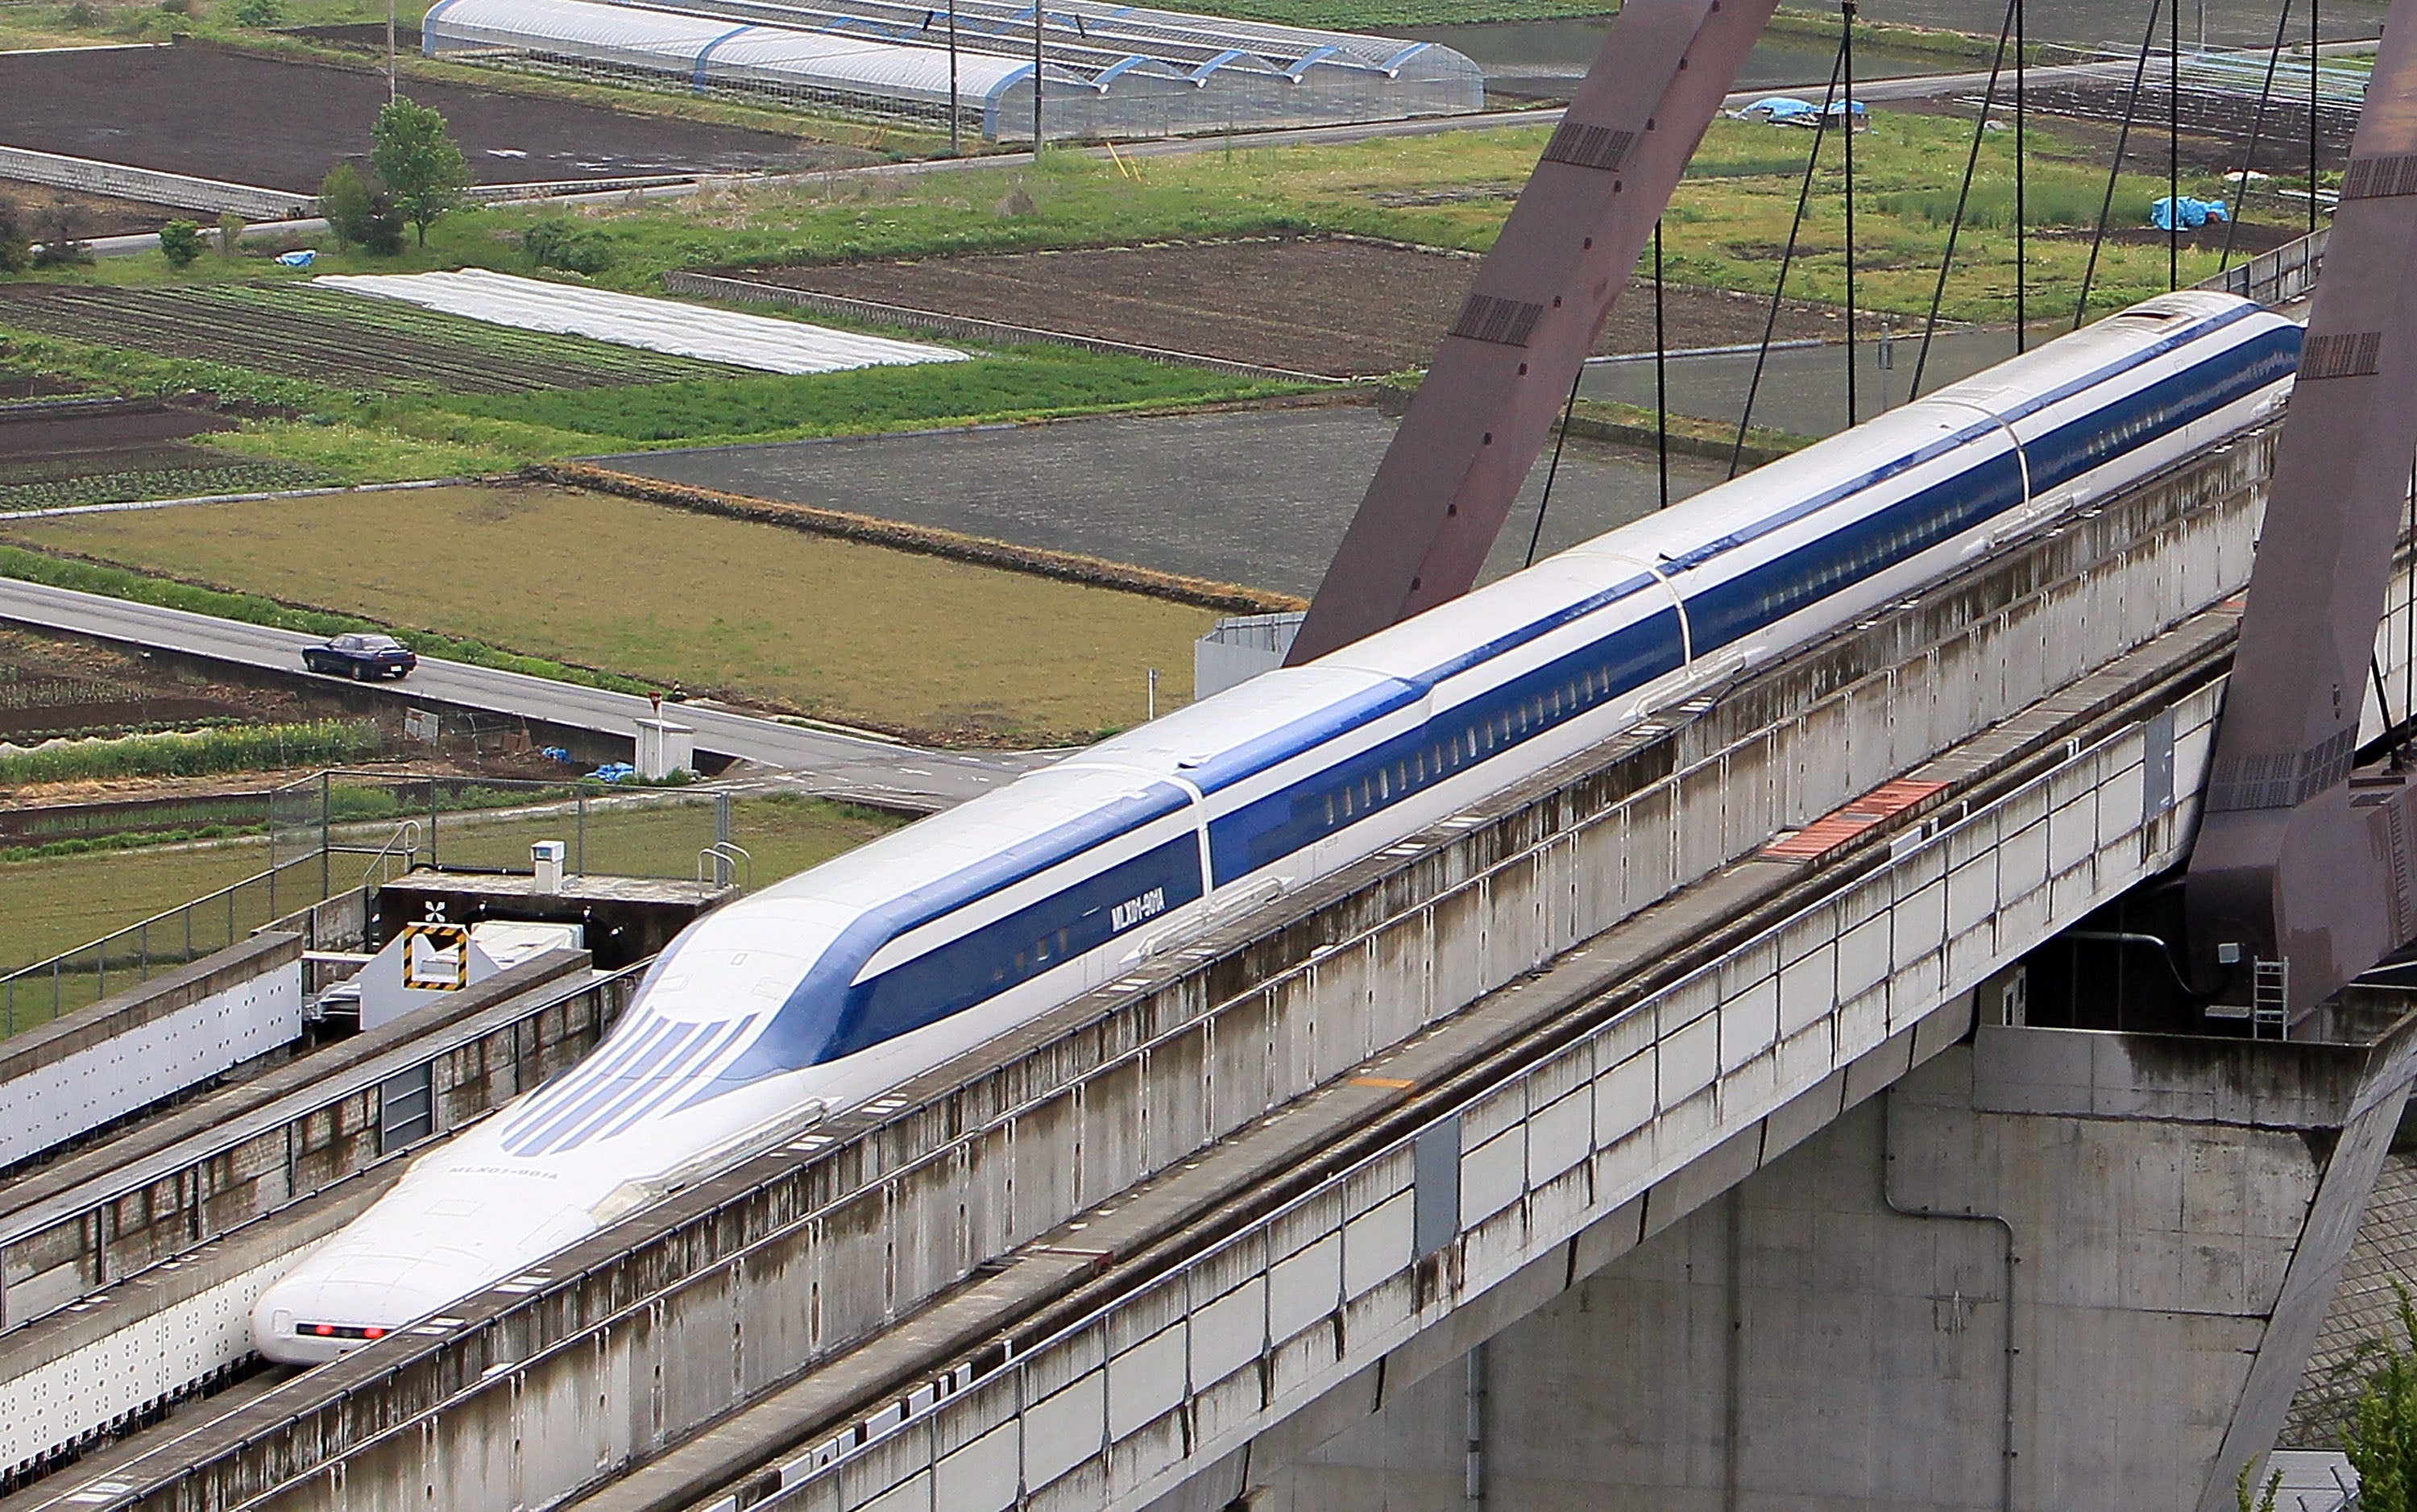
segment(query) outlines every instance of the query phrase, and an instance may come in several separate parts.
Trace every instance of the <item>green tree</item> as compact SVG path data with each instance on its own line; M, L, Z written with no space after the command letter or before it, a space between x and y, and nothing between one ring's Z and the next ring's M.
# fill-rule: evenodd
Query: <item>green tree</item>
M382 110L372 132L372 165L407 221L417 228L419 244L424 247L428 225L461 203L461 190L472 181L469 166L458 145L450 138L442 113L400 98Z
M201 256L205 247L205 239L201 229L194 221L180 219L167 222L159 233L160 249L170 264L176 268L187 268Z
M2351 1408L2343 1430L2343 1448L2360 1480L2361 1512L2417 1512L2417 1309L2408 1290L2395 1279L2398 1321L2405 1347L2386 1335L2369 1345L2368 1357L2379 1362L2369 1371L2364 1388Z

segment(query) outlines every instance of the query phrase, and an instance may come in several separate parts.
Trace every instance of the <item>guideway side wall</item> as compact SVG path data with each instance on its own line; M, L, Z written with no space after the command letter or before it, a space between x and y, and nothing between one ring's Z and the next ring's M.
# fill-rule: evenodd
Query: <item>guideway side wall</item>
M1485 1504L1515 1512L1577 1512L1610 1505L1847 1512L1863 1508L2231 1507L2239 1464L2272 1440L2405 1097L2417 1036L2407 1021L2377 1048L2241 1042L1990 1025L1611 1265L1586 1277L1452 1367L1388 1386L1383 1408L1258 1490L1251 1512L1462 1512L1469 1494L1467 1442L1474 1438Z
M2253 431L1752 681L1685 707L1306 894L1112 984L1105 993L985 1050L980 1075L952 1066L900 1092L904 1110L863 1115L662 1204L558 1257L523 1283L464 1303L459 1324L387 1339L280 1388L273 1425L190 1441L155 1480L139 1465L120 1505L266 1497L279 1507L445 1498L462 1509L536 1504L643 1460L716 1415L873 1338L998 1257L1223 1138L1769 840L2012 715L2233 590L2245 578L2270 439ZM2045 893L2024 905L2049 918Z
M1126 1293L914 1423L756 1504L784 1512L1001 1512L1015 1506L1210 1512L1261 1492L1298 1457L1768 1165L1953 1042L2002 1001L2001 975L2047 936L2175 862L2186 850L2221 681L2201 682L2171 703L2126 710L2114 731L1927 837L1917 830L1871 870L1649 995L1572 1043L1330 1177L1216 1247ZM2179 803L2163 802L2148 773L2169 762Z

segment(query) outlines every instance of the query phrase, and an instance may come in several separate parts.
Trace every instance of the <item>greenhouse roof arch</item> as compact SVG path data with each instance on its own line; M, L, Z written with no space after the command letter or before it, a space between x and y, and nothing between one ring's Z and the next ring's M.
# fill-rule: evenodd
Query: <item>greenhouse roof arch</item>
M947 34L933 5L870 0L438 0L423 23L423 48L432 55L598 75L620 82L768 98L851 115L938 124L951 112L990 138L1030 136L1036 39L1043 61L1040 106L1044 138L1121 138L1388 119L1482 109L1483 73L1462 53L1430 43L1235 21L1079 0L1047 0L1039 8L1008 0L957 0L956 82L950 89Z

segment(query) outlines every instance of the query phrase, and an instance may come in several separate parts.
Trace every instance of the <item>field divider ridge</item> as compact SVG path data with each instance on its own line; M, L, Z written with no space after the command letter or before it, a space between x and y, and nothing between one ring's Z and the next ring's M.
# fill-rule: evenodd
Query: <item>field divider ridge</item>
M1282 612L1305 609L1306 600L1296 596L1162 571L1133 565L876 517L760 498L653 479L585 462L534 463L522 471L525 479L611 493L673 508L778 525L812 533L1235 613Z

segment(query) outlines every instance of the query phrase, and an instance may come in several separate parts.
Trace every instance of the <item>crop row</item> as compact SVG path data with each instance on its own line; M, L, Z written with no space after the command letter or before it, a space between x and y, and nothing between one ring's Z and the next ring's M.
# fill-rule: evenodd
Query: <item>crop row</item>
M507 332L464 319L313 290L151 290L58 285L21 285L0 290L0 324L80 340L120 346L173 357L195 358L343 388L503 393L654 382L726 371L710 365L569 337Z
M91 474L75 477L22 483L0 483L0 511L8 512L160 498L271 491L310 486L324 479L308 468L274 461L230 463L183 469L123 471Z

